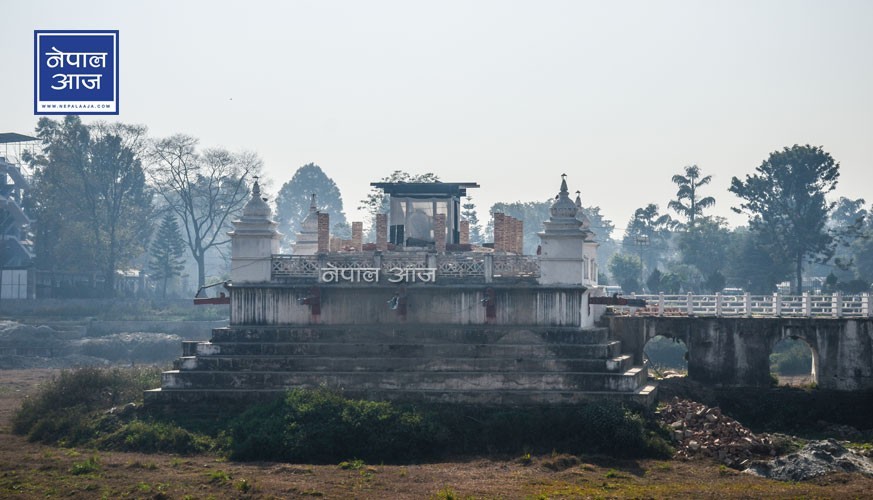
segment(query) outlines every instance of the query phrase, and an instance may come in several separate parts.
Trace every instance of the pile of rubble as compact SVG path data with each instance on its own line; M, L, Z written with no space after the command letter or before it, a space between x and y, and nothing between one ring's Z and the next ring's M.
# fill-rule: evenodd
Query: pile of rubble
M786 481L801 481L810 479L833 472L857 472L869 476L873 476L873 461L845 447L833 439L808 443L805 447L797 452L769 461L761 461L755 462L744 472L759 476Z
M756 435L736 421L722 414L719 408L710 408L703 404L688 400L681 400L674 397L671 402L661 406L657 413L661 422L668 428L677 451L677 458L712 457L733 468L746 468L753 460L775 456L777 452L771 437L767 435Z

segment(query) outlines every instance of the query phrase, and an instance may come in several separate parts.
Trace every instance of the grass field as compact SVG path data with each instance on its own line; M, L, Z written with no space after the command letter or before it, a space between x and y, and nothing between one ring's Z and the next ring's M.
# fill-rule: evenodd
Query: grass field
M49 370L0 370L0 498L234 498L693 498L752 498L771 497L794 498L868 498L873 490L873 479L853 474L830 475L808 483L785 483L748 476L706 460L619 460L606 457L560 455L463 457L438 463L387 465L364 463L352 457L334 465L271 463L235 463L214 455L183 456L99 451L34 444L10 432L10 417L25 396L54 374Z

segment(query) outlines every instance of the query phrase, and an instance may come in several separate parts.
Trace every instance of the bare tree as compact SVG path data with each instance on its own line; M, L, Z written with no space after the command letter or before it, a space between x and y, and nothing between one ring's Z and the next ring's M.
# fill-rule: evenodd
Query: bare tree
M249 193L248 181L260 171L262 163L255 153L235 154L219 148L206 149L198 153L198 139L186 135L179 134L154 142L151 156L153 160L150 175L156 189L168 206L182 222L183 236L198 266L198 286L205 285L205 265L206 253L228 243L227 231L234 216L238 214L247 202Z

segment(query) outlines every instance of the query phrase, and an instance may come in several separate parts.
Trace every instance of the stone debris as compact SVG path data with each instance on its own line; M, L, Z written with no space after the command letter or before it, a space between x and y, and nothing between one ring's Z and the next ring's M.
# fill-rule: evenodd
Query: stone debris
M752 463L744 472L763 477L786 481L803 481L834 472L857 472L873 477L873 463L870 459L843 446L832 438L828 440L811 442L797 452L768 461L760 461Z
M670 402L661 406L657 412L660 421L669 429L674 445L677 449L676 457L687 459L699 457L711 457L733 468L744 468L754 460L776 455L776 449L770 435L756 435L735 420L722 414L718 407L711 408L697 402L675 398Z

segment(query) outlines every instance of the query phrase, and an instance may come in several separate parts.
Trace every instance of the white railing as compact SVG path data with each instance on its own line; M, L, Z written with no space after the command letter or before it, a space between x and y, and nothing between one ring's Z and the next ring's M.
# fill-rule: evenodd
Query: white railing
M631 294L632 298L645 300L648 306L633 311L634 315L663 316L706 316L729 317L810 317L833 318L873 317L873 310L870 293L846 296L838 293L815 296L807 293L797 296L776 294L760 295L723 295L719 293L712 295L697 295L689 293L684 295L657 294L643 295Z

